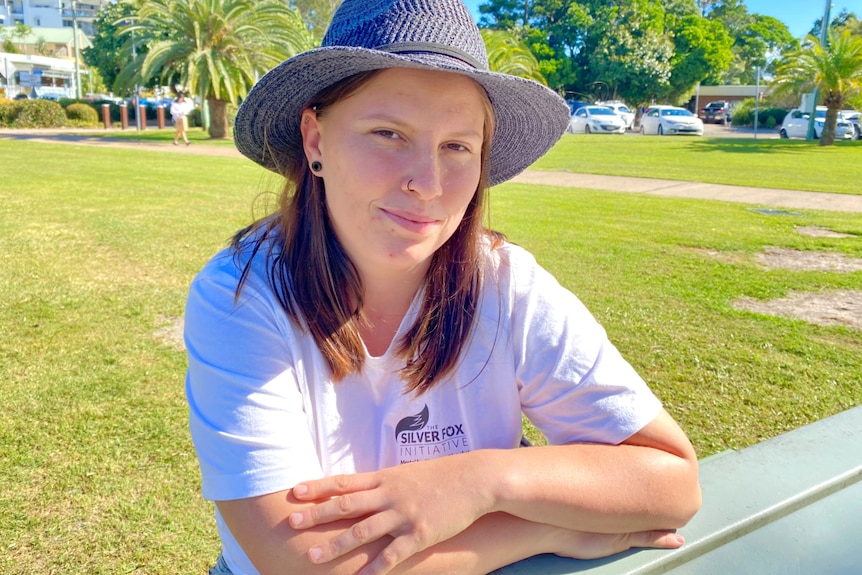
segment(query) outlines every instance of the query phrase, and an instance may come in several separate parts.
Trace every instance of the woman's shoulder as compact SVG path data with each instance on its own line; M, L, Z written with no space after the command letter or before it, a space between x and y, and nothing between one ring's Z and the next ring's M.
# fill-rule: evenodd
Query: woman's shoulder
M534 269L540 268L534 255L526 249L503 238L489 238L485 245L484 253L486 274L490 272L491 276L501 280L510 276L524 276L524 274L532 275Z
M232 285L236 288L242 280L244 290L246 286L257 291L269 283L265 280L273 258L277 257L279 249L278 243L275 239L275 233L265 225L257 228L238 233L229 246L225 247L212 257L195 277L194 283L209 282Z

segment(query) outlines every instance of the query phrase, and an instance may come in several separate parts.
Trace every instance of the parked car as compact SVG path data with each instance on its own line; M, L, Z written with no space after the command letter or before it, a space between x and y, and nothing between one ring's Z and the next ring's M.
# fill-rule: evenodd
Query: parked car
M580 108L591 104L588 102L573 100L566 100L568 107L569 105L570 114L573 114L576 110Z
M862 117L862 113L854 110L845 110L840 112L841 117L846 121L851 124L854 130L853 140L857 140L862 139L862 127L860 127L860 117Z
M732 112L733 104L729 101L721 100L709 102L702 110L701 117L705 123L717 123L726 125L730 123L732 118Z
M808 133L809 119L809 113L798 108L792 110L786 115L779 132L781 138L806 138ZM850 139L854 137L855 131L852 124L839 115L836 126L835 139ZM815 119L814 124L815 138L820 139L824 127L827 109L825 106L817 106L815 110Z
M578 108L570 118L568 131L571 133L625 133L626 129L625 120L608 107L593 105L589 105Z
M641 134L646 135L652 134L659 135L685 134L694 135L703 135L704 126L702 120L698 118L687 109L674 106L660 105L649 107L641 119Z
M635 113L623 103L619 101L601 101L596 103L596 105L601 105L610 108L618 115L623 118L627 129L632 129L635 118Z

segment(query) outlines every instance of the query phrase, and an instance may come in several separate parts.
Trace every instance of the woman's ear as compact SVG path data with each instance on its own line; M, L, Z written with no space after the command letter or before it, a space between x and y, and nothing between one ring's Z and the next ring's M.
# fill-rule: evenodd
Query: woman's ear
M302 113L300 125L300 129L302 137L303 149L309 164L313 162L322 160L322 151L320 146L321 134L321 128L317 114L312 108L305 108Z

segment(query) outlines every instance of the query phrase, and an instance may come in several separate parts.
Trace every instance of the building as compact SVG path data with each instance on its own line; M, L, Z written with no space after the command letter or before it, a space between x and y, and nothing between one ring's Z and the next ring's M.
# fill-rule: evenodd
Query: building
M92 38L96 34L95 21L101 8L109 4L112 0L0 0L0 26L14 27L18 22L36 29L47 28L72 28L76 25L87 37Z
M28 36L13 39L17 53L4 53L0 45L0 97L13 98L21 93L32 97L67 97L71 98L76 96L75 41L72 28L47 28L43 27L32 31ZM86 70L78 70L77 75L81 77L81 94L92 91L88 86L89 77ZM91 46L91 42L79 29L77 43L79 52Z
M699 86L696 91L686 106L692 111L698 113L711 101L717 101L721 100L731 102L738 102L758 96L758 87L754 85L720 85L716 86ZM767 85L760 85L759 90L760 98L763 98L767 90Z
M0 23L6 41L14 45L13 53L6 53L0 45L0 96L10 98L23 94L33 97L71 97L88 92L87 81L89 77L80 62L81 51L92 45L90 39L96 34L95 21L100 9L108 4L110 0L0 0ZM20 24L30 27L31 32L23 37L8 33ZM75 85L79 78L81 86Z

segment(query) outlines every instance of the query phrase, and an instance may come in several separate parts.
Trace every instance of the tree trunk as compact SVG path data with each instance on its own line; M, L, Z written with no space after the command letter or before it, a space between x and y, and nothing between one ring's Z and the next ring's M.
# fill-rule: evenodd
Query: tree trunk
M820 140L820 146L830 146L834 144L839 109L828 106L824 124Z
M230 137L227 115L227 101L208 97L207 100L209 106L210 120L209 134L212 139L226 139Z

